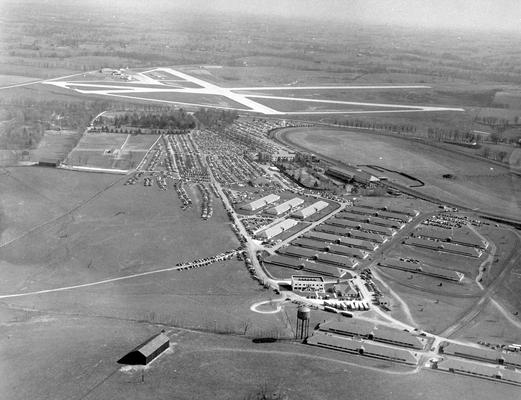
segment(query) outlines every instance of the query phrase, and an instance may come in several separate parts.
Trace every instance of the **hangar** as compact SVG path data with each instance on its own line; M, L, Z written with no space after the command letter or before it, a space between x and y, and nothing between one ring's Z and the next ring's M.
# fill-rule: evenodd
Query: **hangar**
M170 344L169 337L162 332L161 332L146 341L134 349L117 362L121 364L134 365L146 365L156 358L162 353L169 348Z

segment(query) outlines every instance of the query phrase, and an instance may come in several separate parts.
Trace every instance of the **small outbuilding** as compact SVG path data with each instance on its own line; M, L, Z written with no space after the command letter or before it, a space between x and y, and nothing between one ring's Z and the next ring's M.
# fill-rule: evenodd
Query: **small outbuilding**
M121 364L134 365L147 365L167 349L169 348L170 344L169 337L162 332L161 332L146 341L134 349L117 362Z

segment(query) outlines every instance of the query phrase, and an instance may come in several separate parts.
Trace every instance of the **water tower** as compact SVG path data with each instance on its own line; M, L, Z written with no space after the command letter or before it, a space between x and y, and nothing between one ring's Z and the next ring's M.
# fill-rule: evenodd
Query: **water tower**
M309 329L310 312L310 308L304 306L300 306L297 311L297 325L295 335L296 340L303 340L307 338Z

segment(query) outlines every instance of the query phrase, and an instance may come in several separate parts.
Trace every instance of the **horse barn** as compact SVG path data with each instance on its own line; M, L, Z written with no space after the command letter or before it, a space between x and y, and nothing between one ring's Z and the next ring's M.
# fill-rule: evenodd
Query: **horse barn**
M362 207L353 206L347 210L351 213L356 214L379 217L390 219L397 220L403 223L407 223L411 221L412 217L408 215L386 211L378 210L374 210Z
M521 354L508 352L504 353L493 349L472 347L450 342L446 342L439 346L439 353L468 359L486 362L494 364L504 365L516 368L521 368Z
M384 259L377 263L378 266L413 273L424 275L460 283L464 276L464 274L457 271L432 266L422 263L408 262L395 259Z
M298 221L291 219L286 219L262 231L257 234L260 238L266 239L270 239L295 226L298 224Z
M266 213L272 215L279 215L291 210L295 208L304 203L304 200L300 198L296 197L278 205L273 207L266 210Z
M290 245L289 247L278 249L279 253L295 257L299 257L318 261L323 262L327 264L332 264L337 266L351 269L357 266L358 262L348 257L340 255L333 254L325 252L318 252L314 250L302 247Z
M408 215L412 217L415 217L419 215L419 211L413 209L392 205L380 206L376 206L369 203L363 202L359 202L358 201L357 206L373 210L380 210L395 213L401 214Z
M347 273L347 269L345 269L331 265L307 261L293 257L277 255L272 255L263 260L264 262L270 264L281 267L293 269L315 274L322 276L336 278L342 278Z
M381 235L371 233L362 231L323 224L314 227L315 231L344 236L357 239L364 240L375 243L380 244L387 242L388 238Z
M147 365L162 353L169 348L170 344L169 337L162 332L161 332L143 343L134 349L117 362L121 364L134 365Z
M391 220L389 219L371 216L366 215L362 215L349 212L342 212L337 214L337 217L353 221L367 223L384 227L397 229L401 229L404 225L404 223L400 221Z
M359 355L363 356L412 365L416 365L418 361L411 351L404 349L392 348L365 341L357 340L330 334L324 332L316 331L306 342L307 344Z
M381 235L388 236L393 236L396 232L392 228L384 227L367 223L359 222L338 218L334 218L330 219L325 222L327 225L331 225L346 228L351 228L367 232L374 233Z
M447 242L442 242L436 241L420 238L413 238L415 237L406 239L403 243L409 245L417 247L426 248L435 251L439 251L454 254L470 257L477 258L481 257L482 251L473 247L463 246Z
M296 218L303 219L307 218L324 209L330 205L326 202L321 200L314 203L293 213L292 217Z
M329 242L355 248L358 248L367 251L373 251L377 249L378 245L372 242L331 234L320 232L310 231L303 236L307 238Z
M263 207L273 203L279 200L281 196L273 194L269 194L269 195L253 201L247 204L242 206L241 209L248 211L255 211Z
M437 240L444 242L448 242L462 246L475 247L484 250L488 247L488 243L483 243L478 236L468 229L449 229L421 226L416 229L413 233L415 236L426 239Z
M378 325L360 320L349 320L349 322L332 321L320 324L318 330L351 337L357 337L389 344L421 350L425 348L427 342L426 338L414 335L408 332L388 327L384 325Z

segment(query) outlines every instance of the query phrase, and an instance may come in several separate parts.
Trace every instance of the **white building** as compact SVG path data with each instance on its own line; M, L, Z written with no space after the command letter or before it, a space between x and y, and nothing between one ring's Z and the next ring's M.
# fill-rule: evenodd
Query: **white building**
M304 203L304 200L297 197L280 204L271 208L266 211L269 214L275 215L279 215L284 213Z
M297 211L292 214L292 217L303 219L304 219L324 209L330 205L326 202L321 200L316 202L309 206Z
M242 209L250 211L254 211L259 209L267 205L271 204L280 199L280 195L271 194L264 197L251 202L241 207Z
M286 219L262 231L257 235L260 237L266 239L270 239L293 227L298 224L298 221L297 221L293 219Z
M321 293L325 292L325 285L323 277L316 276L292 275L291 280L291 286L293 291L321 292Z

